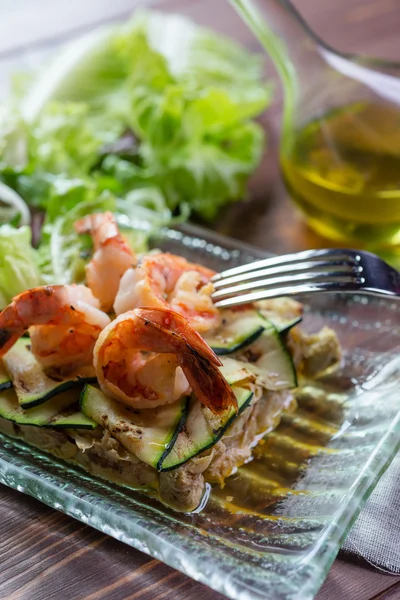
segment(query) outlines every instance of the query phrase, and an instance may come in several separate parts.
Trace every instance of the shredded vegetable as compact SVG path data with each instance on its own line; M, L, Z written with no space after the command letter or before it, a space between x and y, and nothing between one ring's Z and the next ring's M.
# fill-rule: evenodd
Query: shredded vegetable
M66 180L78 178L97 193L107 189L128 202L132 191L149 187L156 188L171 211L179 211L182 204L204 218L213 219L224 203L245 197L247 179L259 162L264 146L263 129L252 120L264 110L270 101L271 89L263 80L263 62L260 56L251 54L233 42L198 26L181 16L137 11L131 20L121 25L105 27L78 42L73 43L33 80L27 91L9 111L8 125L0 130L0 180L19 194L29 205L48 210L50 202L63 214L63 194L56 201L58 191Z
M15 295L27 289L41 285L43 281L37 265L37 259L36 252L31 245L31 229L27 226L23 226L17 229L9 225L2 225L0 228L0 255L1 259L0 280L0 309L7 305Z
M264 132L255 119L270 103L271 88L263 79L263 60L228 39L200 27L183 17L138 10L129 22L105 27L70 45L36 76L20 78L13 102L0 107L0 222L22 227L19 234L13 227L1 230L0 255L5 265L0 283L3 304L9 296L7 281L15 276L15 286L8 286L15 291L43 281L61 284L84 280L84 266L91 252L90 240L74 233L73 221L89 212L111 210L117 215L118 223L136 251L145 251L150 233L162 226L195 213L206 219L213 219L225 203L245 197L248 178L258 164L264 147ZM24 226L31 224L31 211L46 213L38 252L24 248L30 244ZM21 241L21 255L16 248L16 241ZM21 265L26 256L26 271Z

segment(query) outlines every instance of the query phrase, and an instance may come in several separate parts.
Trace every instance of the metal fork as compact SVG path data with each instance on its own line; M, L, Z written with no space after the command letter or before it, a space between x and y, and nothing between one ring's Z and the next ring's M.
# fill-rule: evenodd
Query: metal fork
M348 249L322 249L301 252L268 258L227 270L214 276L212 280L215 290L212 295L215 305L221 308L284 296L298 296L319 292L360 293L378 296L390 296L400 298L400 273L372 253Z

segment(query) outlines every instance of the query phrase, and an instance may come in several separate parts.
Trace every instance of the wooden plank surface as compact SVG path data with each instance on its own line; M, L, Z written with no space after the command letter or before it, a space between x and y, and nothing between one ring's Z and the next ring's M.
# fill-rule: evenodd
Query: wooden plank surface
M0 486L0 600L47 600L52 597L67 600L171 600L222 600L222 596L155 560L131 548L44 506L34 499ZM278 92L273 109L265 116L269 135L269 149L261 169L251 182L251 203L236 206L222 214L215 226L221 231L276 252L284 252L303 248L323 246L328 243L306 227L290 202L280 180L276 156L278 141L280 105ZM347 51L358 51L399 59L400 0L335 0L295 0L296 4L315 29L331 44ZM25 0L0 0L0 53L18 48L23 44L54 37L125 12L135 5L134 0L71 0L67 3ZM317 596L318 600L400 600L400 577L389 576L362 565L338 559L334 564L325 583ZM254 45L247 30L229 10L224 2L217 0L170 0L168 5L174 10L180 9L203 22L211 24L226 33L230 33L248 45ZM39 13L40 3L46 6L46 18L41 20Z
M0 598L10 600L46 600L63 596L64 600L171 600L223 600L223 596L194 581L165 565L123 544L41 504L36 500L0 486L0 551ZM400 592L400 577L393 577L337 559L316 600L373 600L384 591Z

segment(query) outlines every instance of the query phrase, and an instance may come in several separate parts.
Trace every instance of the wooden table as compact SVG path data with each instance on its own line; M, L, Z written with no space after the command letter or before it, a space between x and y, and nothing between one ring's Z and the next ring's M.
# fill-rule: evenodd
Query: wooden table
M47 600L54 597L69 600L160 600L164 599L185 600L222 600L222 596L161 563L19 493L0 486L0 600ZM216 225L218 230L276 252L323 246L328 243L307 228L287 198L279 178L276 159L280 96L266 118L270 136L268 153L261 169L251 182L252 202L236 206L223 214ZM297 0L296 4L315 29L330 43L348 51L361 51L399 59L400 0ZM9 1L0 0L0 52L13 50L26 43L61 35L84 24L99 22L119 13L123 14L135 4L134 0L72 0L68 3L55 3L48 0L18 0L11 9ZM394 600L400 598L400 577L392 577L339 558L334 564L325 583L317 596L318 600ZM184 8L186 13L228 28L219 0L171 0L172 9ZM46 7L46 19L41 19L36 9L39 4ZM249 35L242 32L244 43L251 43Z

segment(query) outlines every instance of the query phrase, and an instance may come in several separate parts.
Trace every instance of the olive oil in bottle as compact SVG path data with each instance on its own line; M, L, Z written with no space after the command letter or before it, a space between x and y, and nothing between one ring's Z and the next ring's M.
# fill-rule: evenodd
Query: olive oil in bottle
M289 192L306 215L311 226L323 235L344 242L352 241L367 247L383 247L400 243L400 107L383 104L369 104L364 102L346 106L321 116L291 135L291 139L283 139L281 154L281 164L284 178Z

